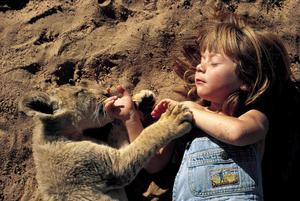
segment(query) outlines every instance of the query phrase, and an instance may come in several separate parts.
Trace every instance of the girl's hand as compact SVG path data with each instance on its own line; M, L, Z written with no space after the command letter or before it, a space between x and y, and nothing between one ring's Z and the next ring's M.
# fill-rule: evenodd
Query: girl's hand
M170 104L178 104L179 102L173 100L169 99L163 99L157 104L151 113L152 117L155 119L159 119L161 115L165 112L169 105ZM182 104L189 108L192 112L195 110L205 110L205 107L202 106L195 102L191 101L183 101L185 102L180 102Z
M105 104L104 107L108 114L113 117L120 120L125 121L129 119L132 113L136 112L132 99L128 91L122 86L118 86L117 89L117 91L120 95L120 97L116 96L109 97L104 103Z
M157 104L153 110L152 109L151 116L155 119L159 119L160 117L166 110L170 104L178 104L178 102L170 99L164 99L162 100Z

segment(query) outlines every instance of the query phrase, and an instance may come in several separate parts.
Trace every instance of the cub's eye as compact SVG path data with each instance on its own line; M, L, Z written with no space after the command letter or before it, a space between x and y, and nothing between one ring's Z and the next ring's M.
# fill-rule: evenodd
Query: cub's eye
M74 93L75 96L79 96L88 92L87 91L86 89L82 89Z

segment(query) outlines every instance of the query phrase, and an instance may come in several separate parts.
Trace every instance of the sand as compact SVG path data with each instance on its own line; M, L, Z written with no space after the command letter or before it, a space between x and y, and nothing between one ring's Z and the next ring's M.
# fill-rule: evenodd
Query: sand
M154 91L159 99L167 97L182 100L180 96L172 90L183 82L172 71L173 56L181 56L180 50L184 41L189 37L197 33L197 29L207 18L210 12L209 5L215 1L177 0L50 0L43 0L9 1L1 0L0 5L0 200L10 201L17 200L40 200L37 188L31 148L31 133L33 126L33 121L19 113L17 109L18 99L24 94L32 90L43 90L68 84L73 85L84 79L93 80L104 86L114 86L121 84L128 86L133 93L143 89L149 89ZM228 11L252 16L264 29L278 34L286 46L292 63L291 68L298 80L300 70L299 51L300 9L298 0L259 0L239 1L228 0L224 1ZM158 192L164 193L165 189Z

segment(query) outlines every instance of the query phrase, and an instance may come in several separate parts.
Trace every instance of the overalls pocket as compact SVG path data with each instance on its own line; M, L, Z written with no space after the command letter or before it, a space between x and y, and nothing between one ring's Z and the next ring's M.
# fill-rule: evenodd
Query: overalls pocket
M252 192L257 189L258 179L257 173L258 175L257 163L253 147L234 147L231 146L227 147L220 147L204 150L202 150L189 154L187 166L188 166L188 179L189 187L193 195L198 197L215 196L223 194L236 193Z

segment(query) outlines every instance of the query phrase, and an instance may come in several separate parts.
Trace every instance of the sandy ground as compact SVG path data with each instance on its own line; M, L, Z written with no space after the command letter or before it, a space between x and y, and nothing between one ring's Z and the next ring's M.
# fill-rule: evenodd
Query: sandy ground
M32 90L42 90L69 84L73 85L84 79L94 80L100 84L106 86L125 84L134 92L144 89L151 89L158 95L158 99L167 97L177 99L182 98L172 90L182 82L172 71L173 56L181 56L180 49L183 42L190 36L197 33L197 27L206 20L209 14L209 5L215 1L197 0L85 0L23 0L10 1L0 0L0 200L13 201L40 200L37 187L31 149L31 142L32 120L18 113L17 108L18 99L25 93ZM299 58L300 30L300 8L298 0L248 0L241 1L223 0L229 11L251 16L267 30L277 34L281 37L288 50L292 65L292 70L298 79L300 70ZM295 148L295 153L299 153L299 148ZM287 175L283 172L277 174Z

